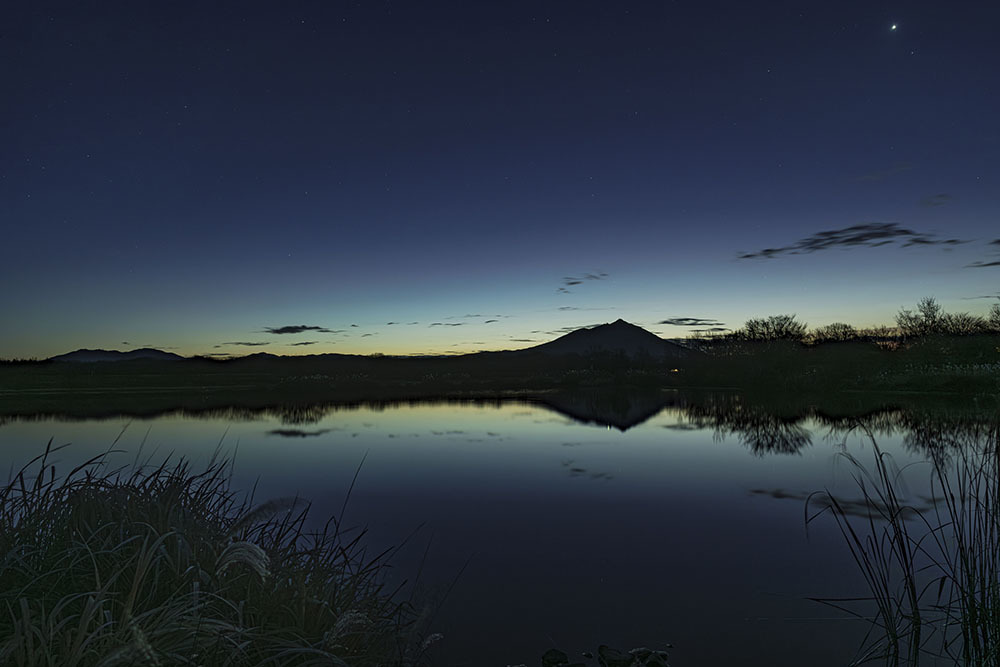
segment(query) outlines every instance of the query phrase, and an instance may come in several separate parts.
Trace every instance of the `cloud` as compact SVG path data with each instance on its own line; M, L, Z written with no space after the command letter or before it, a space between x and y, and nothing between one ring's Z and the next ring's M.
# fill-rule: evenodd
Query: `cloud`
M729 331L729 329L725 327L709 327L707 328L692 329L692 332L697 333L714 333L726 331Z
M491 319L484 321L484 324L494 323L498 321L497 319Z
M916 166L912 162L906 161L900 161L895 163L887 169L878 170L866 173L858 177L858 180L870 182L878 182L912 169Z
M450 322L448 323L438 322L434 322L429 325L430 327L439 326L446 326L453 327L462 326L466 323L454 323Z
M268 342L251 342L237 341L235 342L225 342L221 344L224 345L247 346L249 347L270 345Z
M365 333L360 336L362 337L370 337L376 335L373 333Z
M537 339L517 338L511 338L510 341L515 342L537 342Z
M265 327L264 332L272 334L296 334L308 331L314 331L328 333L335 333L328 328L309 325L287 325L279 327Z
M994 239L996 240L989 241L988 244L989 245L993 245L1000 246L1000 239Z
M703 326L707 325L714 326L721 326L726 323L707 318L681 317L673 317L657 322L657 324L661 324L690 327L695 326Z
M924 207L937 207L946 205L955 199L948 193L940 193L925 197L920 201L920 205Z
M902 247L938 245L952 246L969 242L958 239L938 239L932 235L918 232L900 226L896 223L879 223L874 222L855 225L843 228L818 232L786 246L739 254L737 259L771 258L783 255L805 254L837 248L864 247L877 247L899 242Z
M579 329L587 328L588 329L603 325L603 323L594 323L590 324L577 326L566 326L555 330L544 332L548 335L557 335L570 333Z
M318 341L304 341L300 342L292 343L291 346L306 346L313 345L318 343Z
M906 242L902 247L909 247L915 245L941 245L952 246L970 242L964 240L954 239L936 240L923 237L917 237Z
M356 324L354 324L353 323L349 326L352 328L357 328L360 326Z
M974 262L967 265L966 264L966 268L979 268L996 266L1000 266L1000 260L997 261L987 262Z
M565 286L579 285L586 281L602 280L610 276L609 274L601 272L599 273L585 273L582 278L580 278L569 276L563 278L563 282Z
M569 276L563 277L563 287L558 288L558 293L570 293L571 291L565 288L572 286L580 285L587 281L596 281L603 280L609 277L609 274L602 272L596 273L585 273L580 277Z
M1000 293L996 294L990 295L981 295L969 297L962 297L963 300L986 299L1000 299Z
M387 322L386 325L387 326L395 325L399 323L393 321L391 322Z

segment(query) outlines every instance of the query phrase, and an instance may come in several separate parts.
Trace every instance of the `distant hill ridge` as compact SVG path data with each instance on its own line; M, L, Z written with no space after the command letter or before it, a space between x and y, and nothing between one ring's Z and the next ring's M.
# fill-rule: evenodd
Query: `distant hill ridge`
M172 361L180 361L186 358L176 354L151 348L143 348L124 352L114 350L92 349L82 349L49 358L51 361L64 362L88 362L125 361L138 359Z
M519 350L491 353L517 355L539 354L556 356L561 355L586 355L596 353L623 354L629 358L650 357L657 360L687 359L702 353L664 339L640 327L619 319L612 323L578 329L549 342ZM83 349L52 357L50 361L65 362L95 362L139 360L179 361L187 359L177 354L150 348L144 348L126 352L98 349ZM234 360L279 360L285 358L303 360L302 356L285 357L264 352L260 352L242 357L235 357ZM323 354L306 356L320 358L350 358L358 355Z

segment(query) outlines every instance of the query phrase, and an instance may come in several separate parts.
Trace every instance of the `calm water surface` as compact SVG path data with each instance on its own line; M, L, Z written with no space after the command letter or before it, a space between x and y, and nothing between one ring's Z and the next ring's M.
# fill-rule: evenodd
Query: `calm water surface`
M297 494L312 501L316 520L340 512L355 472L362 467L345 513L345 524L367 527L371 553L406 542L392 560L392 581L409 581L403 591L425 601L443 601L428 630L445 634L436 649L435 662L447 665L537 664L542 652L556 645L572 655L604 643L624 648L673 644L672 665L846 665L854 657L867 625L807 598L862 596L867 592L832 518L804 524L805 495L827 488L845 499L859 498L843 449L871 461L871 446L862 436L808 420L791 423L741 423L737 429L669 407L626 430L577 421L541 405L521 403L481 404L438 403L381 408L361 407L294 412L228 413L78 421L52 419L8 421L0 426L0 450L4 466L18 469L48 442L73 444L57 455L67 468L118 441L113 463L131 464L142 443L142 456L158 463L167 454L205 464L218 444L236 456L234 483L241 490L257 485L257 499ZM902 445L902 435L881 435L878 443L902 465L923 458ZM909 477L916 498L928 473L916 467Z

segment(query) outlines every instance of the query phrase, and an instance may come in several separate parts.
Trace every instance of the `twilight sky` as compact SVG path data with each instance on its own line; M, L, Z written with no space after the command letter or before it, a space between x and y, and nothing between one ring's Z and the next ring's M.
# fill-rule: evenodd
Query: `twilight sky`
M0 357L44 357L82 347L170 349L182 354L309 353L438 353L525 347L574 328L623 318L671 338L709 327L737 327L749 317L791 312L814 327L841 320L860 326L888 323L899 308L933 295L948 309L984 314L1000 290L1000 39L1000 4L988 2L520 2L328 2L15 3L6 10L0 34L0 240Z

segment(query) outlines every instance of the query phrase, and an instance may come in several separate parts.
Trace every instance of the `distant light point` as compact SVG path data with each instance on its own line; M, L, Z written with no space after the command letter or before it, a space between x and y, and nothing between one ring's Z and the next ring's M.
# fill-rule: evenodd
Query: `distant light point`
M898 27L898 24L893 23L890 28L891 31L896 31Z

